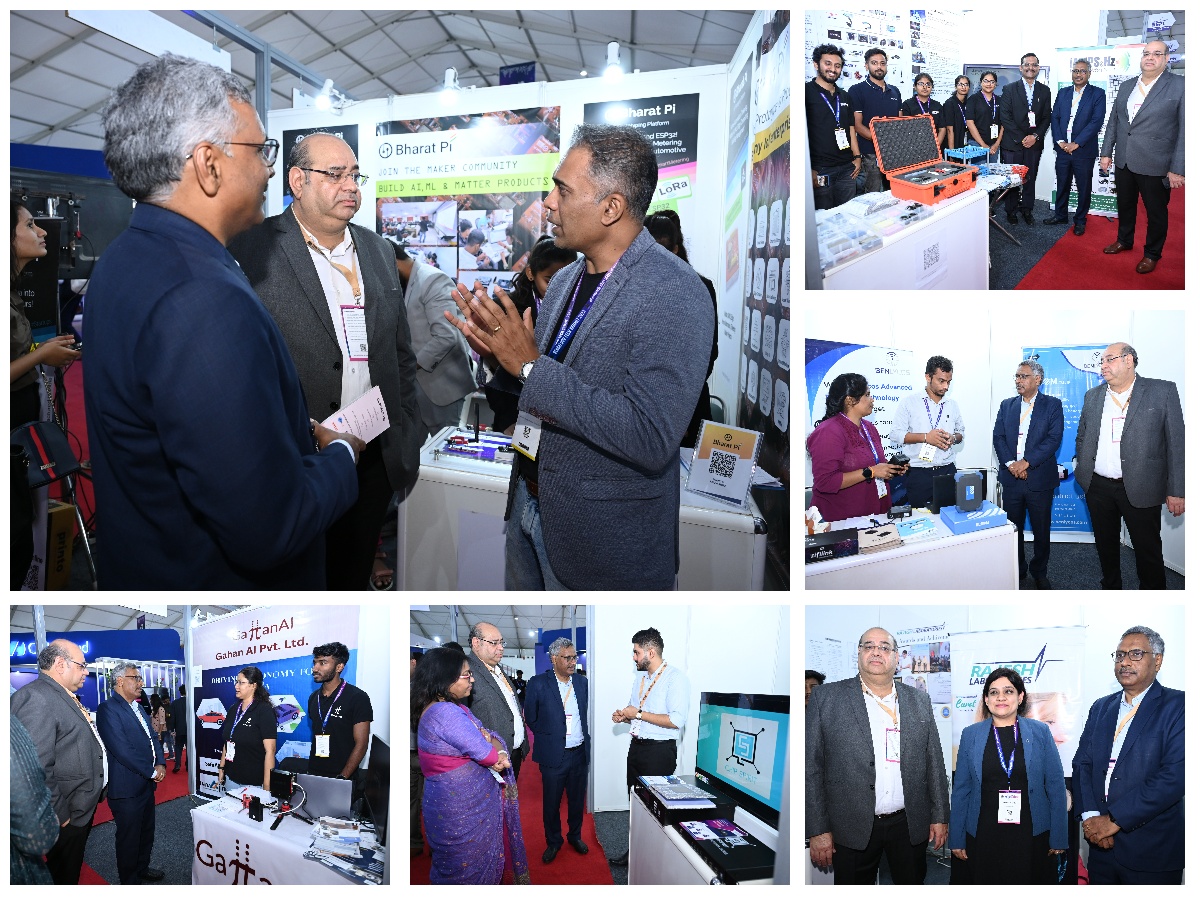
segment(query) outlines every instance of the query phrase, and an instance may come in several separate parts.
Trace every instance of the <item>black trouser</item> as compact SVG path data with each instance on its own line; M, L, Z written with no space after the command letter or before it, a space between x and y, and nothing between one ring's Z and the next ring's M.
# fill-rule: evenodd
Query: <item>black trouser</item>
M567 840L580 840L586 792L588 764L584 743L577 747L566 749L560 765L554 768L540 765L543 791L543 821L547 847L560 847L563 843L559 810L564 790L567 796Z
M1021 577L1025 577L1027 569L1024 551L1024 526L1027 512L1034 537L1034 554L1028 569L1035 579L1047 577L1050 548L1050 532L1052 504L1054 489L1029 490L1020 479L1014 484L1004 484L1003 502L1008 518L1017 528L1017 549L1018 567Z
M1168 229L1168 216L1167 211L1172 188L1163 184L1164 176L1152 176L1135 173L1124 167L1118 167L1115 176L1115 186L1117 194L1118 226L1117 241L1128 247L1133 247L1139 195L1145 207L1147 218L1147 230L1144 256L1154 260L1160 260Z
M1089 883L1099 885L1182 885L1183 870L1153 871L1142 871L1134 870L1117 862L1114 850L1100 850L1093 846L1089 852L1088 865Z
M627 791L637 783L639 776L659 775L663 776L673 774L675 770L677 745L674 740L652 740L633 737L631 741L627 758Z
M1133 545L1140 589L1166 589L1166 584L1161 537L1161 505L1143 508L1134 507L1129 501L1122 481L1110 479L1094 474L1086 494L1086 501L1091 519L1096 548L1102 572L1101 588L1121 590L1122 586L1120 566L1120 530L1123 517Z
M125 885L140 883L142 877L149 867L154 840L155 824L155 792L150 790L135 798L109 798L108 802L115 824L115 849L119 881Z
M819 176L825 176L826 184L815 187L813 191L814 209L830 209L838 207L855 197L856 182L853 170L853 161L842 165L831 167L815 167Z
M393 490L389 481L378 442L368 443L361 455L357 466L358 496L353 506L331 526L326 534L326 564L327 586L329 590L368 590L381 527ZM325 452L346 452L341 448L333 448Z
M422 849L424 845L420 823L425 779L421 769L417 750L410 750L410 848Z
M77 885L79 881L87 841L92 825L94 809L85 824L70 824L60 827L59 837L54 845L46 855L46 864L54 883L60 885Z
M519 775L522 764L528 753L528 740L522 746L512 751L510 757L513 769L514 781L519 780Z
M907 500L914 508L927 506L933 500L933 476L955 475L956 467L953 463L940 466L934 467L922 467L910 466L908 473L904 477L904 482L907 493Z
M1090 206L1092 189L1092 175L1096 157L1082 157L1077 150L1073 155L1056 150L1055 169L1056 173L1057 191L1055 206L1055 218L1066 221L1068 217L1068 206L1072 177L1076 186L1078 202L1074 218L1075 225L1085 225Z
M871 836L865 850L855 850L835 842L833 860L835 884L850 884L871 885L876 881L880 859L886 853L893 883L899 885L923 884L926 876L925 841L915 844L911 843L905 810L888 816L874 818Z
M185 729L183 732L177 731L174 732L175 747L174 772L179 772L181 764L187 744L187 733Z
M1039 141L1031 148L1022 147L1016 150L1000 149L1003 163L1024 165L1028 167L1028 171L1020 191L1020 207L1025 212L1032 213L1034 205L1036 178L1043 146ZM1015 214L1018 206L1018 199L1016 189L1008 191L1005 197L1005 209L1008 214Z

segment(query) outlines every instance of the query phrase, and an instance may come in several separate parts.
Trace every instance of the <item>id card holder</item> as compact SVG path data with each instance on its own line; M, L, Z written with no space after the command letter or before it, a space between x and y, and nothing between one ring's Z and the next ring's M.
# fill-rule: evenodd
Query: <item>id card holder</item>
M530 459L536 461L538 448L540 441L542 421L525 411L520 411L515 426L511 444L513 449Z
M566 730L566 736L572 736L574 729L574 715L570 714L565 714Z
M230 740L226 742L225 757L226 762L231 761L235 758L235 750L236 750L234 741Z
M1110 758L1105 777L1105 800L1107 801L1108 797L1110 781L1117 761L1118 760Z
M998 125L993 123L990 127L990 140L995 140L998 136Z
M841 150L849 149L850 145L847 134L846 129L838 127L834 129L834 134L838 149Z
M933 445L926 442L922 444L918 458L919 460L932 463L934 459L937 448Z
M1036 117L1034 112L1031 109L1028 113L1028 121L1029 127L1034 128L1036 127Z
M1120 443L1122 439L1125 416L1114 417L1112 421L1112 443Z
M330 736L325 734L320 735L315 735L315 755L319 758L330 758Z
M998 815L997 824L1020 824L1021 800L1021 790L1001 790L999 794Z
M882 479L876 478L875 481L878 497L882 499L887 496L888 490L886 482Z
M900 762L900 733L898 728L887 728L885 731L885 759L889 762Z
M637 737L639 736L641 720L636 720L631 723L631 728L630 733L631 737Z
M365 307L353 305L341 305L341 311L347 351L350 360L355 362L368 361L368 346L365 316Z

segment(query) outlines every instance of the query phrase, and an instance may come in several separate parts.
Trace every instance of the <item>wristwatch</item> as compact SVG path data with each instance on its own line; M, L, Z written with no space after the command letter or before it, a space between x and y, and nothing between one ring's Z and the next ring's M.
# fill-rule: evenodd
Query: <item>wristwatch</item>
M536 360L532 360L523 364L520 369L519 379L522 384L525 383L531 372Z
M636 719L638 720L642 720L643 716L642 715L642 711L640 708L637 712Z
M873 476L871 468L867 467L861 470L865 481L869 481L872 480Z

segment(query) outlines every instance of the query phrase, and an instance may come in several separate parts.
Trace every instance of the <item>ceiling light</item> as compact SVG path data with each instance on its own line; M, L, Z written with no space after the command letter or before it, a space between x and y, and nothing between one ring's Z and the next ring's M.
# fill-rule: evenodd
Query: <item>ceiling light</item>
M585 77L589 74L588 73L586 69L582 69L579 73L581 77Z
M320 91L314 100L314 105L319 109L326 111L330 109L332 105L333 79L326 79Z
M606 66L603 77L607 80L611 81L619 79L623 76L623 72L620 62L620 47L619 43L615 41L610 41L607 46L607 53Z

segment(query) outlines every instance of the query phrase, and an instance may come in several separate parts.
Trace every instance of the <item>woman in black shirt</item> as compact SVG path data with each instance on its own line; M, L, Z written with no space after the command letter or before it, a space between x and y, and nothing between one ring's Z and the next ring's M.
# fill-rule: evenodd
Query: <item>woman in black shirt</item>
M994 72L989 71L982 74L980 85L980 91L971 97L967 104L968 131L974 144L988 148L990 153L998 153L1003 130L1000 120L998 105L1000 98L994 94L998 79Z
M965 75L959 75L955 81L955 93L949 97L943 105L943 118L948 132L947 136L948 140L947 147L951 149L964 147L968 136L967 125L968 116L967 105L971 83L969 78Z
M246 667L237 674L234 685L237 702L229 707L221 731L222 751L217 780L227 790L237 790L246 786L261 786L266 790L270 790L270 772L274 767L277 738L277 723L275 711L263 682L263 673L257 667Z
M931 115L933 119L933 127L939 150L942 146L945 138L945 125L942 106L938 101L931 99L933 84L932 77L926 73L919 73L914 80L914 87L915 95L901 105L901 116L908 116Z

